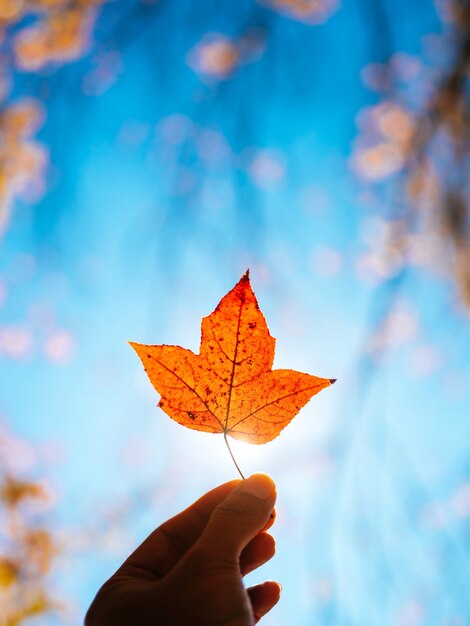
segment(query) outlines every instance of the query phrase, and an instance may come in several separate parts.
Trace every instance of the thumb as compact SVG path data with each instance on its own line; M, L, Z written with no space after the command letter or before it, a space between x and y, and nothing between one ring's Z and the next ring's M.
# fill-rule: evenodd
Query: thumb
M240 482L220 504L214 509L202 534L197 543L197 547L207 553L212 553L218 559L225 559L237 561L243 548L263 529L273 510L276 498L276 488L272 479L264 474L255 474Z

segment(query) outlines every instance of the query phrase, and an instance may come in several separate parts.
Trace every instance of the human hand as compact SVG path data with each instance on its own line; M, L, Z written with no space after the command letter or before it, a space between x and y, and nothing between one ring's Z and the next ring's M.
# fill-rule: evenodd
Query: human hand
M247 479L228 482L210 491L185 510L156 529L133 553L99 591L85 617L85 626L252 626L278 602L280 595L280 584L271 581L245 589L242 580L243 576L266 562L275 554L274 538L265 531L272 525L274 517L272 513L276 497L275 485L269 477L263 474L255 474Z

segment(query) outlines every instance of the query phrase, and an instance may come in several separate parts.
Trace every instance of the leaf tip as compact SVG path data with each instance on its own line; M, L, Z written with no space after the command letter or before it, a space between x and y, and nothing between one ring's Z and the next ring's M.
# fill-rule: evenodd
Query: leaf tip
M136 352L139 357L140 355L140 349L142 348L142 344L132 341L128 341L128 343L132 349Z
M245 272L243 276L242 275L242 280L249 280L249 274L250 272L249 267Z
M337 380L338 379L329 379L330 385L333 385Z

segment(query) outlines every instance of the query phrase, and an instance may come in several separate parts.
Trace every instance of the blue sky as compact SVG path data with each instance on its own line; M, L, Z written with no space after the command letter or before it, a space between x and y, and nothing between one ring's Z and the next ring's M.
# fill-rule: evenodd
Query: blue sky
M0 312L1 324L28 327L34 338L30 354L23 359L0 358L1 413L16 433L40 446L50 441L60 449L59 459L45 470L58 496L52 519L58 533L66 532L71 545L50 582L62 596L75 600L79 616L99 586L137 543L162 521L212 487L236 475L221 438L183 429L156 408L157 398L127 341L176 344L198 350L200 320L250 267L252 283L277 344L275 365L340 379L335 387L313 400L274 442L261 447L233 444L244 470L270 472L279 485L276 558L252 578L279 578L284 588L282 602L264 622L268 625L416 625L463 626L470 621L470 607L465 590L468 578L468 518L459 512L459 490L469 483L468 448L468 315L459 304L454 285L445 277L411 269L405 275L390 311L386 304L395 284L370 284L358 273L358 260L366 248L365 235L383 215L362 203L361 186L349 168L358 110L378 100L361 82L361 69L368 63L386 60L390 51L420 54L423 35L440 30L438 18L429 2L388 3L391 51L372 3L345 3L325 24L310 25L284 17L255 2L202 2L195 4L179 1L150 6L150 18L119 21L129 6L119 0L102 8L91 52L77 62L34 75L17 73L14 93L44 100L48 117L37 138L49 147L48 191L36 205L17 203L0 248L0 276L7 295ZM205 79L188 65L188 55L208 32L238 37L248 26L263 34L263 51L225 80ZM120 68L114 82L101 95L87 95L84 81L103 54L118 52ZM40 347L49 319L72 338L71 356L61 365L46 359ZM374 325L393 314L398 341L376 362L368 352Z

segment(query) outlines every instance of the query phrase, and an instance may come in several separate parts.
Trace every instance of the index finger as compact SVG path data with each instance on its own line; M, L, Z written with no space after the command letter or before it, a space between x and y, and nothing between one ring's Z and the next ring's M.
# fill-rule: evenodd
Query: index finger
M169 570L173 568L183 555L197 540L203 531L212 512L241 481L237 479L223 484L208 492L180 513L165 522L153 532L149 536L128 558L115 574L129 574L150 579L160 578L167 574Z

